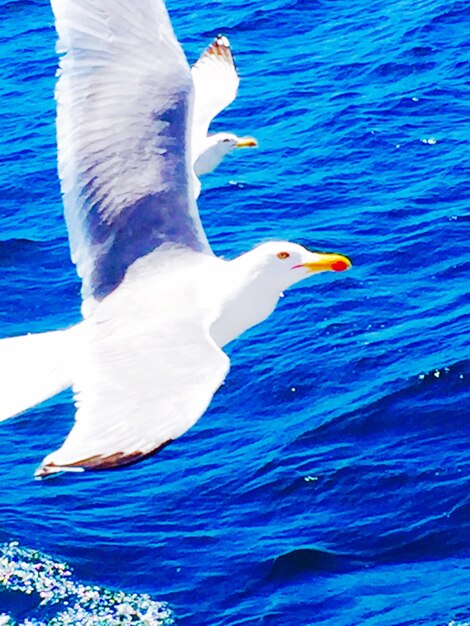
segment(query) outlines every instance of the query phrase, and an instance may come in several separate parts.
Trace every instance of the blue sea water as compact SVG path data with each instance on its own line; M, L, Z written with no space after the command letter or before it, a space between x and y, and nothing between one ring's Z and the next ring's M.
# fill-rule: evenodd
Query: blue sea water
M257 136L260 149L228 158L205 182L198 206L210 241L216 253L230 258L265 240L281 238L350 255L355 266L347 274L317 276L286 293L273 317L228 347L233 369L202 420L189 432L154 458L120 471L33 481L33 472L46 453L58 446L74 422L69 391L0 426L0 541L14 540L68 563L82 582L167 601L182 626L399 626L462 626L470 621L470 442L469 150L470 128L470 6L462 0L268 0L263 3L245 0L167 0L175 30L191 63L218 31L230 37L242 81L237 100L215 123L213 128ZM47 0L0 0L0 337L65 327L79 320L80 286L70 259L57 176L54 119L55 30ZM8 612L16 619L50 619L21 599L9 600Z

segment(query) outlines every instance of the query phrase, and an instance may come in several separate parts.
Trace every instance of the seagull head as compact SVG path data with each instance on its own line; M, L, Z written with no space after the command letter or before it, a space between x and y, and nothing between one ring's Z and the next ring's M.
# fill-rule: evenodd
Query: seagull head
M238 148L257 147L258 144L255 138L249 136L239 137L233 133L223 132L207 135L203 148L199 153L194 163L194 169L195 173L198 177L212 171L218 166L225 156Z
M239 137L232 133L224 132L220 132L208 136L208 146L212 147L212 149L217 151L222 157L238 148L258 147L258 141L253 137L249 136Z
M342 254L310 251L298 244L280 241L278 242L270 242L260 245L249 253L252 257L252 262L263 279L277 289L283 290L312 275L327 271L340 272L347 270L352 266L350 259Z

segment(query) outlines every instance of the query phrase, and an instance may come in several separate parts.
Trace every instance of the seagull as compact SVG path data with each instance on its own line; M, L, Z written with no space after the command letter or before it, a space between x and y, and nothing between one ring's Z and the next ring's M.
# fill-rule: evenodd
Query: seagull
M208 136L210 123L219 113L233 102L237 94L239 83L239 78L228 38L222 35L218 35L202 54L191 70L194 87L194 101L192 135L193 157L195 175L199 177L212 171L217 167L226 155L238 148L258 147L256 139L250 136L240 137L232 133L220 132Z
M57 112L58 167L73 262L82 281L82 321L68 329L4 339L0 343L0 357L4 362L0 400L0 419L6 419L71 386L76 408L75 423L62 445L44 459L35 474L39 479L63 471L105 470L128 465L152 455L186 432L203 414L229 371L229 359L222 348L272 313L283 290L312 275L327 271L342 272L352 265L345 255L310 251L294 242L278 241L266 242L231 260L218 257L212 252L200 220L194 196L190 141L194 84L186 58L176 39L163 0L140 0L138 8L122 0L52 0L61 57L56 93Z

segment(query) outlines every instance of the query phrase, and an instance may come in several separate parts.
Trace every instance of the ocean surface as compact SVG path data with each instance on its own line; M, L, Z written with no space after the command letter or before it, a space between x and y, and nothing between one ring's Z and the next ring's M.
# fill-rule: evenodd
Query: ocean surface
M35 481L32 474L44 456L60 444L74 421L70 391L0 426L0 543L6 543L0 565L9 553L26 570L33 549L38 569L51 567L58 586L74 577L74 590L95 588L97 606L115 593L168 604L176 624L183 626L463 626L470 622L470 171L470 5L465 0L200 0L167 0L172 22L191 63L219 31L230 37L241 79L238 99L214 122L213 129L257 136L261 147L232 156L206 178L198 206L215 253L230 258L268 239L290 239L315 249L339 251L350 256L355 267L345 274L316 276L287 292L271 318L229 346L232 370L204 417L189 432L155 457L121 471L60 476L53 480ZM70 260L56 167L54 83L57 60L52 12L46 0L0 0L0 337L67 327L80 319L80 285ZM99 616L99 610L56 618L67 606L68 588L52 602L17 576L13 587L5 574L0 592L0 617L8 624L93 624L130 623ZM152 617L131 623L157 624Z

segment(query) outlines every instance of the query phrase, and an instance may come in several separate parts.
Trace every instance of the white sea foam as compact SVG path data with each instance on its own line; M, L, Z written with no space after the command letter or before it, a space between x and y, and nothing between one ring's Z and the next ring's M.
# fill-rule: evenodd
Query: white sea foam
M101 587L82 584L74 578L72 571L66 564L56 561L37 551L20 548L18 542L12 542L0 548L0 592L6 590L27 596L31 599L37 596L37 603L30 616L19 622L11 615L4 613L0 614L0 626L72 626L103 626L119 626L127 624L154 626L168 626L175 623L167 604L153 600L145 594L130 594L120 591L112 591ZM47 621L41 621L41 614L47 610ZM51 608L55 613L51 619ZM20 603L17 608L22 608Z

